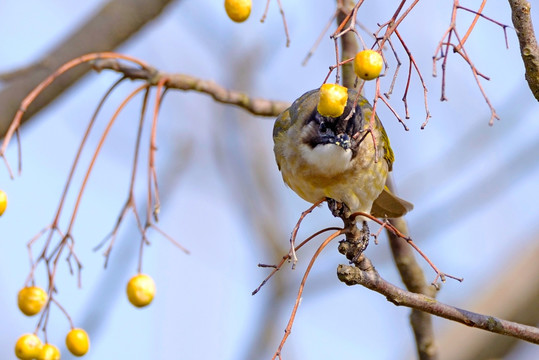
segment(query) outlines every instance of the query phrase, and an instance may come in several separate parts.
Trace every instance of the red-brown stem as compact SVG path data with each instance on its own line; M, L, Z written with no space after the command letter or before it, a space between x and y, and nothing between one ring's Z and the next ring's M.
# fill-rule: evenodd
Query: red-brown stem
M35 268L41 259L46 259L46 253L52 240L55 231L56 232L60 233L62 238L66 237L58 228L59 219L74 173L84 146L91 130L94 124L98 114L106 100L112 92L125 78L122 78L112 85L102 98L99 103L87 127L78 149L65 185L62 193L61 198L52 223L31 239L27 244L31 265L31 269L26 283L33 280L33 276ZM48 230L50 230L42 250L35 264L32 259L31 246ZM58 246L50 253L53 254L59 250ZM50 284L50 288L54 286L54 284Z
M491 116L489 121L489 125L492 126L494 123L494 119L500 119L490 101L486 93L483 88L479 79L479 74L476 68L469 58L463 45L461 49L458 53L463 52L463 57L468 63L471 68L473 74L477 84L486 102L489 107L491 112ZM455 36L459 42L459 44L462 44L461 40L456 29L453 29Z
M286 38L286 47L289 47L290 43L290 38L286 19L284 11L280 0L277 0L278 5L279 9L282 19ZM259 21L263 23L266 19L269 7L269 4L271 0L267 0L265 8L263 15Z
M71 329L73 329L75 327L71 317L65 309L65 308L61 306L61 305L56 299L52 298L51 300L64 314L68 320Z
M96 250L105 243L106 240L110 240L109 245L103 254L105 258L104 266L106 269L111 252L114 244L119 227L127 213L128 209L132 209L135 215L135 217L139 231L143 232L144 230L139 220L138 213L135 201L134 188L138 164L138 160L140 149L141 139L144 122L150 90L149 86L145 92L142 104L141 114L139 119L139 123L136 137L132 168L128 193L128 197L118 218L115 226L109 236L106 237L102 243L97 246L94 250Z
M158 221L158 214L160 210L160 200L158 188L157 174L155 166L155 153L157 149L157 127L159 111L165 91L163 90L168 79L167 77L163 77L159 81L156 88L156 96L151 129L150 144L148 163L148 190L149 194L148 199L146 219L146 228L151 222L151 214L153 214L155 221ZM152 185L153 187L154 202L153 211L152 209Z
M410 244L427 262L433 269L437 273L436 280L440 277L448 277L454 279L458 281L463 281L463 279L445 273L439 270L432 262L427 256L426 254L422 252L418 246L412 241L412 239L401 232L393 225L374 217L367 213L361 212L352 213L349 218L352 220L357 217L360 216L366 217L384 227L390 231L398 237L402 238Z
M292 327L301 299L305 284L311 269L315 261L321 252L333 239L342 234L344 234L344 230L340 229L342 230L337 231L328 237L319 247L315 253L312 257L308 265L301 282L295 302L289 321L285 330L285 334L282 339L280 344L272 359L281 358L281 352L284 345L287 339L291 332Z
M167 77L162 77L157 84L156 89L155 102L152 121L148 158L148 183L147 196L148 198L146 212L146 223L141 238L139 251L138 272L142 272L142 264L144 244L149 243L146 237L146 230L152 222L151 218L152 213L156 222L158 219L158 213L160 208L160 204L157 179L157 173L155 167L155 153L157 149L157 128L159 111L164 92L163 90L168 79ZM155 200L155 204L152 209L153 197Z
M157 231L160 234L185 253L190 255L190 251L184 247L170 236L154 224L152 224L154 223L150 224L150 227Z
M290 45L290 38L289 34L288 27L284 11L280 0L277 0L277 1L279 8L280 13L282 18L283 24L284 29L286 38L286 47L289 47Z
M392 94L396 81L400 67L402 64L394 47L392 41L388 38L388 42L392 51L397 62L397 65L390 85L389 89L384 95L389 99L391 94Z
M125 76L114 83L105 94L100 101L88 125L81 141L66 181L55 216L51 224L49 235L45 243L41 257L44 257L52 238L54 230L58 225L59 220L65 201L75 170L77 166L83 149L99 113L105 102L112 92L125 78Z
M280 270L285 261L290 260L290 253L286 254L288 255L283 256L280 262L276 265L272 265L258 264L259 267L270 267L274 268L272 271L251 294L254 295L260 291L260 290L275 273ZM313 234L306 239L298 245L295 249L295 251L299 250L301 247L317 236L327 231L334 230L338 231L343 229L342 228L334 227L328 227L317 232Z
M147 84L143 84L130 93L119 106L108 123L100 139L90 163L87 170L80 189L77 198L74 208L71 219L67 228L66 235L70 234L74 223L83 194L98 155L111 128L121 111L134 96L144 89L148 88L151 85Z
M292 260L292 269L294 269L298 260L296 255L295 248L295 240L301 223L306 216L310 213L317 207L327 199L323 198L316 202L314 204L301 214L292 232L290 239L290 249L289 253Z
M462 42L457 45L455 51L459 51L464 44L471 33L476 24L487 1L488 0L483 0L478 10L475 14L475 16L470 26L462 39Z
M336 65L333 65L329 67L329 71L326 77L323 82L323 84L325 84L329 78L329 77L334 70L337 69L337 71L339 67L343 65L353 61L354 59L355 58L351 58L340 62ZM338 80L335 82L338 83ZM336 51L338 51L337 49Z
M342 36L346 33L353 30L351 30L355 24L355 19L357 12L358 8L361 6L364 1L365 0L359 0L353 8L346 16L342 22L339 25L335 31L330 37L330 38L335 39ZM352 20L347 29L343 30L345 26L352 18ZM341 10L337 9L337 12Z
M427 125L428 121L431 116L428 108L427 93L428 91L422 75L416 62L411 52L406 45L398 30L395 30L395 33L402 45L409 58L410 63L413 65L418 75L423 88L424 94L424 101L426 114L426 118L425 122L421 125L422 130ZM404 101L405 96L402 100Z
M379 95L378 96L385 104L390 110L401 124L403 126L404 130L409 131L409 129L402 119L398 114L396 111L383 96Z
M59 76L72 68L84 63L100 59L110 58L121 59L132 62L144 68L149 68L149 65L142 61L130 56L111 52L102 52L100 53L92 53L80 56L66 63L49 76L33 89L22 101L20 107L15 116L7 131L0 149L0 157L4 157L8 145L14 133L19 127L22 118L28 107L42 91L52 83ZM19 157L19 170L21 161Z
M381 40L378 44L380 49L382 49L385 43L390 37L400 24L417 4L420 0L415 0L404 12L399 19L395 20L400 12L406 0L402 0L393 16L389 22L385 34Z

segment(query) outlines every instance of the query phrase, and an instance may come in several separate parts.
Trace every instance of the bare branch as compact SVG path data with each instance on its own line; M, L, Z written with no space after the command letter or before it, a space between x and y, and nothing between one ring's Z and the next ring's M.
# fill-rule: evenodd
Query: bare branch
M239 106L251 113L255 115L272 117L278 115L283 111L290 106L290 102L278 101L273 101L261 98L252 98L247 94L227 89L214 82L209 80L205 80L186 74L169 73L161 72L151 68L143 69L136 67L125 65L114 59L98 59L93 64L94 68L98 71L105 69L112 70L125 75L127 78L145 80L155 86L162 78L167 78L165 85L166 88L197 91L211 95L214 100L221 103Z
M343 265L339 265L337 269L337 273L340 280L350 286L359 284L364 286L385 296L387 300L398 306L405 306L416 309L472 327L478 328L495 333L510 336L534 343L539 345L539 329L532 326L524 325L501 319L491 316L475 313L445 304L425 295L408 292L388 282L382 278L374 268L370 261L365 256L358 267Z

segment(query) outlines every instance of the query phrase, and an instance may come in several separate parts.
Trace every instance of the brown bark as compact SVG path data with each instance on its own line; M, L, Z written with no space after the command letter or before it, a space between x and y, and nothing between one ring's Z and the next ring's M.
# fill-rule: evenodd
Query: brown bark
M535 35L531 18L531 4L525 0L509 0L512 13L512 21L518 37L520 46L521 54L525 67L525 77L532 92L535 98L539 101L539 47Z

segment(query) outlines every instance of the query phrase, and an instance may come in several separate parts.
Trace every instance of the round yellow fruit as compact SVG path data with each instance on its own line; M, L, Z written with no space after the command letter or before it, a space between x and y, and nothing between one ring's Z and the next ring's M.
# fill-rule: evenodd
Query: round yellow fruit
M348 91L346 87L341 86L337 84L323 84L320 89L320 98L317 107L317 111L323 116L333 117L337 117L343 114L347 102L348 96Z
M364 80L371 80L376 78L380 75L383 65L383 59L380 53L376 51L372 50L364 50L357 53L354 60L354 70L357 76Z
M225 0L225 4L224 2L226 12L230 19L236 22L244 22L249 16L251 12L252 0Z
M60 360L60 357L61 358L59 349L54 345L50 344L44 344L40 353L38 357L37 356L37 360Z
M127 285L127 295L129 300L134 306L139 307L143 307L149 305L152 301L154 297L156 289L155 284L153 280L150 276L143 274L138 274L130 279Z
M79 328L75 328L70 331L69 332L66 337L66 347L73 355L78 356L83 356L88 352L90 344L88 335L84 330Z
M7 205L7 195L4 191L0 190L0 216L3 214L6 209Z
M39 337L34 334L23 334L17 341L15 347L15 354L19 359L26 360L31 360L36 358L40 355L43 345Z
M32 316L40 312L46 303L48 299L47 293L40 287L33 286L31 287L26 287L20 290L18 294L18 307L24 314L28 316Z

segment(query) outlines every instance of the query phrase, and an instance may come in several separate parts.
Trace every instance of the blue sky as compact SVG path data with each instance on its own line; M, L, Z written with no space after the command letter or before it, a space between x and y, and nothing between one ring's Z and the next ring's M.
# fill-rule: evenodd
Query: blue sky
M158 135L159 148L157 161L163 204L159 226L191 251L188 257L155 232L150 235L152 245L145 250L143 271L154 276L158 289L154 303L144 311L131 307L124 293L125 283L136 271L139 238L132 217L123 225L108 268L103 270L103 258L91 249L110 232L125 200L140 99L126 109L111 133L92 175L74 230L76 250L84 265L81 290L63 262L58 269L58 297L77 325L88 329L93 346L85 359L234 359L246 357L246 348L266 325L262 316L271 306L272 283L254 297L250 293L267 274L255 264L277 262L260 229L281 233L284 249L296 219L308 205L283 185L272 155L272 119L252 117L241 110L213 103L206 95L170 91L163 104ZM465 278L463 283L448 281L439 293L438 300L475 311L473 300L490 287L502 264L517 262L522 252L536 251L539 177L538 106L525 83L516 35L508 29L510 49L506 50L501 28L481 20L466 45L478 69L492 78L482 83L501 120L488 127L489 111L466 64L456 56L449 57L447 102L440 103L440 78L431 77L432 54L449 21L451 4L424 2L400 29L422 70L429 89L430 125L420 131L424 117L422 88L414 78L409 99L412 117L406 133L383 105L379 111L396 154L394 175L400 195L416 206L407 218L414 239L441 269ZM333 42L326 37L307 66L300 64L333 10L333 1L316 6L284 2L292 43L286 48L280 16L273 1L266 24L258 22L265 4L255 2L251 19L240 25L227 20L221 1L185 1L167 8L163 15L118 49L166 71L186 73L262 97L289 101L320 85L334 59ZM0 187L9 194L9 207L0 221L0 282L4 285L0 302L2 358L14 358L12 348L19 334L33 331L37 320L16 312L16 295L29 273L26 242L51 221L77 145L99 98L116 78L115 74L89 74L22 129L23 174L12 181L0 166ZM359 287L350 288L337 281L334 270L343 258L330 245L317 261L284 353L286 359L364 358L369 359L414 358L414 344L408 322L409 310L393 306L381 296ZM0 52L0 73L37 60L96 10L103 1L59 2L24 1L0 3ZM278 275L289 290L274 325L284 330L302 274L316 245L310 245L301 253L297 271L284 268ZM383 278L401 284L384 239L378 246L371 244L367 251ZM53 311L48 332L52 343L62 344L69 325L60 312ZM321 227L338 224L323 207L304 223L303 238ZM97 126L102 128L114 109L135 85L127 83L112 96ZM491 3L484 11L502 23L510 24L509 6ZM389 13L373 3L366 6L365 25L372 27ZM406 60L391 104L402 113L401 97L406 69ZM261 173L271 192L274 211L257 192ZM537 348L523 344L510 359L532 359ZM475 330L436 319L437 335L455 328L463 332ZM258 358L268 359L280 340L273 337ZM136 193L142 205L144 175L141 171ZM97 145L98 130L89 140L89 150ZM367 330L359 335L352 331L358 322ZM350 319L349 307L357 305L357 318ZM463 14L461 33L472 18ZM366 97L372 99L373 84L366 85ZM435 278L431 270L420 260L429 279ZM44 273L37 272L36 282L45 284ZM75 189L82 181L82 171L75 178ZM84 154L81 164L88 164L90 151ZM7 151L14 164L15 147ZM381 80L387 88L390 77Z

